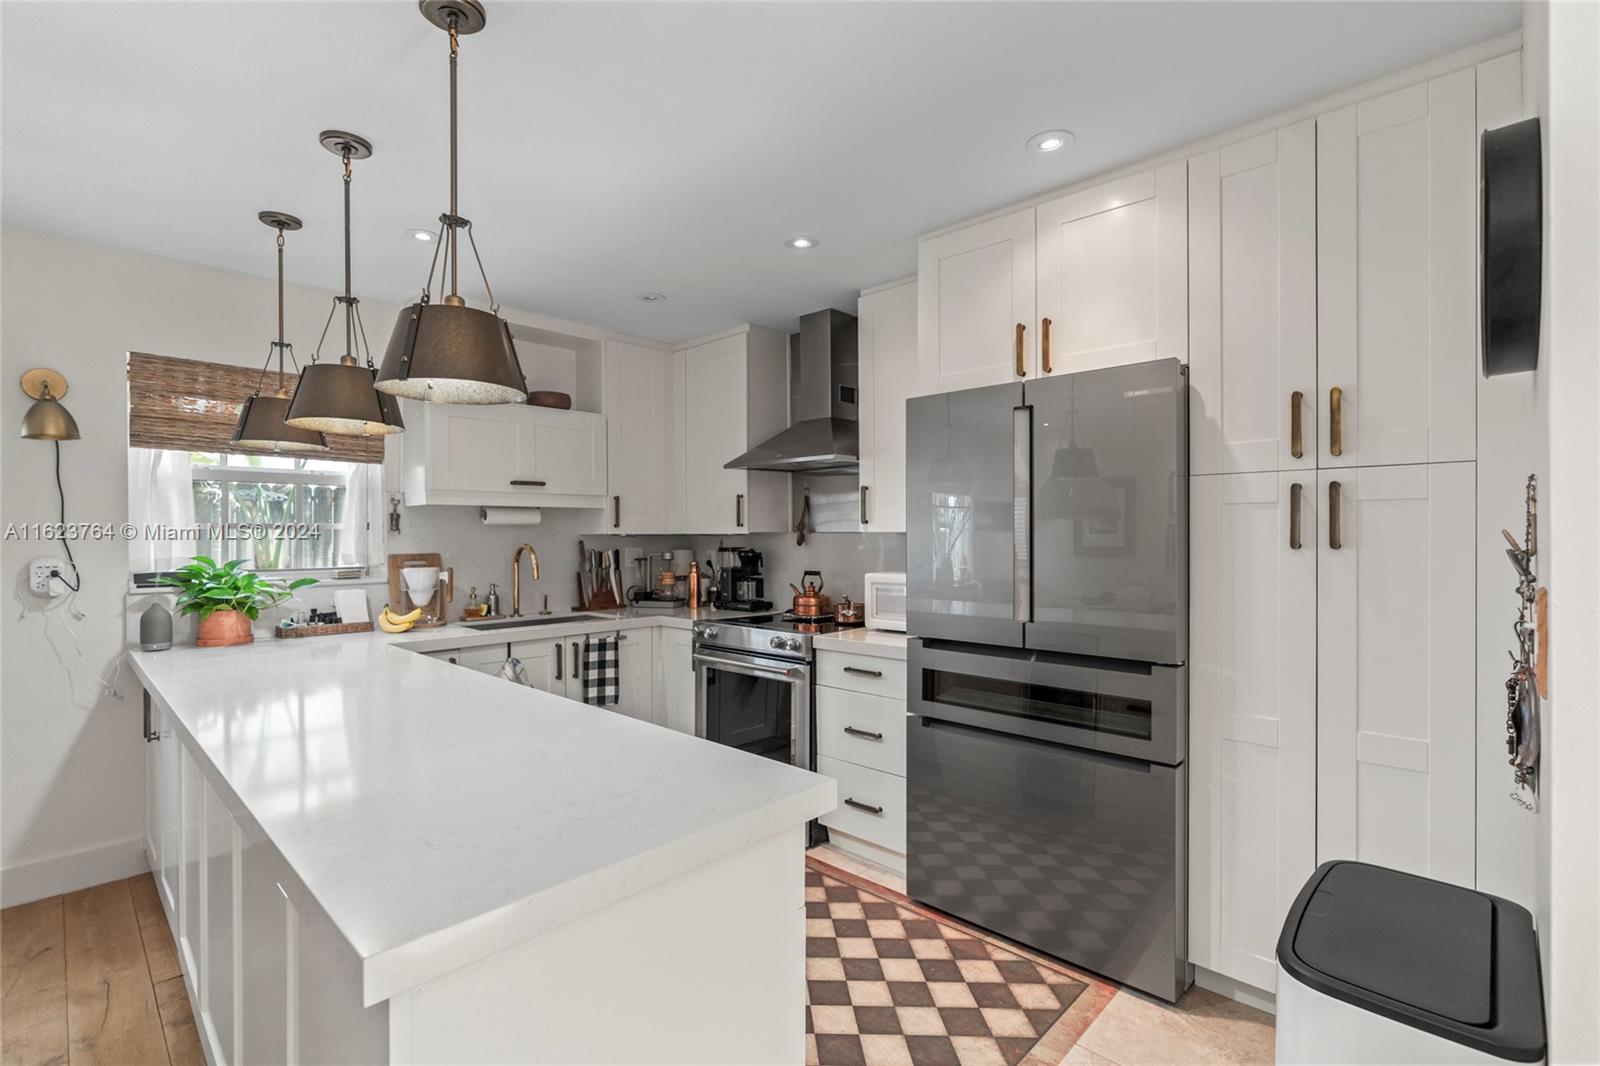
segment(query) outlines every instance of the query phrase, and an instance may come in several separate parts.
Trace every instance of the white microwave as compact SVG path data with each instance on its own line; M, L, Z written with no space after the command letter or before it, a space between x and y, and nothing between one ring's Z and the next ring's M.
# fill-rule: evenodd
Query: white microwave
M907 628L907 605L906 574L902 572L879 572L865 574L865 624L869 629L890 630L905 632Z

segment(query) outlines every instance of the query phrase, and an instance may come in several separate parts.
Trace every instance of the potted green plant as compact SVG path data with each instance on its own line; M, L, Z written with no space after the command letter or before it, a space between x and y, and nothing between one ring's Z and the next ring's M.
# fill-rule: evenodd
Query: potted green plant
M272 607L290 598L296 590L317 583L315 578L299 578L286 583L269 579L244 568L243 560L233 560L220 565L206 556L196 556L193 562L162 578L160 583L180 589L177 605L180 614L199 616L198 646L209 647L244 644L253 641L251 625L262 609Z

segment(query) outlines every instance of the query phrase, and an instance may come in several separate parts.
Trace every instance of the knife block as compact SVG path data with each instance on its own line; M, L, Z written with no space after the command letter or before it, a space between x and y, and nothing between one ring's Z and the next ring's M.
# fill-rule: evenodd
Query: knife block
M625 605L618 602L612 590L608 588L599 589L585 602L582 596L583 583L579 574L578 585L579 592L578 599L578 609L588 611L621 610Z

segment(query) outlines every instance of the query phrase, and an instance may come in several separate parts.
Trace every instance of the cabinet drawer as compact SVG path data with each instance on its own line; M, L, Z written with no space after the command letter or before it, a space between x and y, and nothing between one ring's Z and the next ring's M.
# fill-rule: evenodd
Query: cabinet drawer
M490 644L464 648L454 653L457 662L461 665L479 668L490 666L497 668L507 659L510 647L506 644Z
M818 754L903 777L905 773L905 725L906 705L904 700L839 689L819 687L816 693L816 746Z
M907 698L905 662L898 660L830 651L822 651L817 654L817 685L866 693L903 701Z
M906 851L906 784L903 778L836 759L818 755L818 772L835 779L838 786L839 806L819 819L823 824L901 854Z

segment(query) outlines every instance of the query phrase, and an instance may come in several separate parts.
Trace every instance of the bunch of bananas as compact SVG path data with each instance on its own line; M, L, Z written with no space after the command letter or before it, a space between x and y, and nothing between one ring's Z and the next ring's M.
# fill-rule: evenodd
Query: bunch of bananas
M392 612L388 605L385 605L378 618L378 625L383 631L391 633L403 633L410 630L422 616L422 611L419 607L404 615L397 615Z

